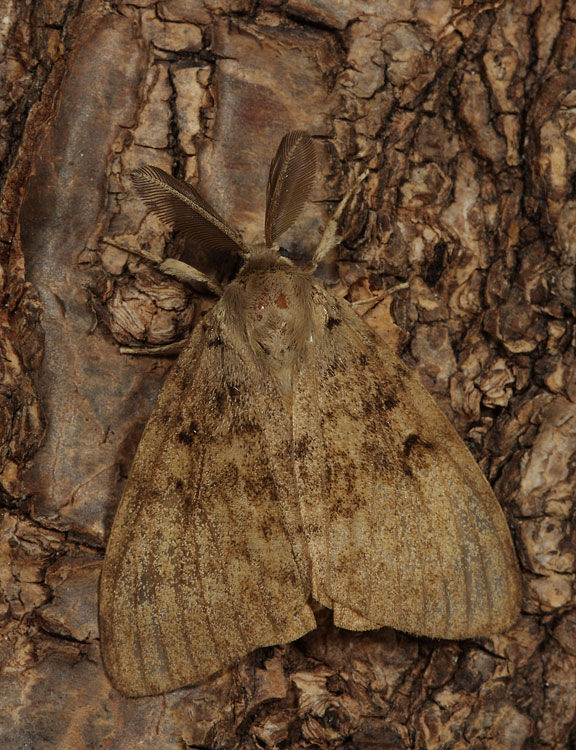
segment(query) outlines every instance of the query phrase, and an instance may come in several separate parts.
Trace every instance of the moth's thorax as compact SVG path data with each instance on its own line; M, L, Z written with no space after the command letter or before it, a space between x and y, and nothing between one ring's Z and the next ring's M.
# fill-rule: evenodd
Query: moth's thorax
M266 268L266 263L254 263L252 268L246 268L238 280L243 288L243 308L248 340L255 357L269 369L284 396L289 397L292 392L292 373L297 357L310 339L313 325L310 306L312 288L314 283L310 275L297 270L290 262L276 256Z

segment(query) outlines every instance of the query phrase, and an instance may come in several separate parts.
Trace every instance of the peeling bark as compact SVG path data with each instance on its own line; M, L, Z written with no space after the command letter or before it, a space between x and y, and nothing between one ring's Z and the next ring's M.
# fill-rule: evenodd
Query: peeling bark
M0 220L1 309L0 476L2 491L0 547L0 745L12 748L406 748L570 748L576 740L576 662L574 476L576 445L575 307L576 7L568 0L476 2L471 4L300 0L140 0L136 2L8 2L2 25L0 121L3 192ZM302 258L314 247L329 212L355 175L368 166L371 174L344 218L345 239L319 273L336 292L356 301L405 281L409 287L362 312L374 328L398 346L471 447L502 503L513 531L526 582L522 616L511 632L480 641L433 642L386 629L361 634L337 630L324 612L318 629L296 643L260 650L206 683L159 698L125 700L110 687L100 663L96 609L97 582L106 536L139 437L170 360L122 357L117 344L161 344L182 337L214 301L163 277L131 251L141 246L154 255L188 253L144 207L129 188L128 172L148 162L198 183L203 193L250 242L261 238L267 165L282 134L293 127L316 135L322 172L302 221L282 242ZM210 256L194 262L222 280L235 272L230 259Z

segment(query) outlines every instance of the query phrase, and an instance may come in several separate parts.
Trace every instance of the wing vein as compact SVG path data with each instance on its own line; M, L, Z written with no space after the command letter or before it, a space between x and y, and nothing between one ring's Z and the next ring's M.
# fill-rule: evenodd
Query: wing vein
M199 597L203 604L207 627L207 631L214 644L215 649L219 647L219 642L216 636L213 621L213 610L208 601L206 590L206 578L202 574L197 532L198 532L197 520L194 513L190 512L191 527L189 532L194 548L194 558L196 570L196 574L195 579L198 583L198 589ZM200 491L204 471L206 448L202 441L201 445L199 465L193 494L194 500L190 505L190 509L198 507L200 502ZM201 429L205 429L205 424L203 424Z
M454 522L455 535L460 555L462 570L462 577L464 581L465 592L466 616L466 629L468 630L470 626L471 615L470 604L470 584L469 577L467 574L468 568L464 553L461 537L459 525L458 523ZM446 494L452 511L451 516L452 519L457 519L455 505L451 494Z
M466 513L476 539L476 546L479 552L479 558L482 575L484 580L487 603L490 614L490 620L492 617L494 603L488 575L487 574L484 555L484 547L482 543L481 537L478 531L477 525L467 503L464 506ZM470 491L476 501L477 497L476 493L472 487L469 491Z
M197 568L198 572L197 579L200 581L201 593L205 608L206 620L209 632L216 649L223 647L227 651L228 642L223 643L216 636L217 628L214 627L213 619L215 614L213 605L208 598L206 588L207 577L203 576L201 570ZM211 523L208 518L208 514L204 510L203 506L200 502L200 491L203 484L205 465L206 446L202 442L201 457L194 496L195 498L195 507L202 508L203 512L203 518L215 548L221 554L221 547L218 542ZM225 588L230 597L230 587L223 566L220 566L220 569ZM195 533L193 537L196 550L196 559L200 560L197 534ZM194 519L195 529L198 530L198 524L199 520L195 514ZM232 606L232 612L236 620L236 612Z

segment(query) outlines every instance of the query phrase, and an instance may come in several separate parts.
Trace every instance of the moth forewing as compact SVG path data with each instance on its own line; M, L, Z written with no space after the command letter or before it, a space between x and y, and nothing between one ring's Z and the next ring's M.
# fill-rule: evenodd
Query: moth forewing
M306 452L294 455L305 530L312 559L314 596L334 609L335 624L362 631L383 624L420 635L449 638L464 638L500 632L510 626L518 615L520 591L517 563L506 521L492 490L466 447L417 378L344 302L327 296L329 316L324 332L302 364L295 387L293 425L295 443L307 446Z
M192 191L156 175L145 200L178 229L194 225L209 244L219 232L223 242L246 255L245 265L192 336L166 380L142 439L111 530L100 586L100 618L103 658L112 683L127 696L144 696L168 691L202 680L260 646L289 642L316 627L311 600L333 609L336 625L361 631L387 625L416 634L452 638L488 635L511 626L519 609L519 573L508 527L496 498L468 450L418 380L351 309L273 249L262 245L249 250L212 208ZM271 245L292 223L312 182L302 156L314 149L310 137L298 131L285 136L272 163L267 202L266 239ZM330 242L324 238L320 257Z
M101 578L100 615L103 653L107 671L116 687L126 695L139 696L165 692L206 678L256 648L296 639L316 626L308 602L310 591L307 555L302 536L297 533L299 515L289 457L290 432L289 417L271 379L262 379L259 367L247 357L242 332L235 329L234 318L225 295L194 334L169 375L145 430L112 528Z

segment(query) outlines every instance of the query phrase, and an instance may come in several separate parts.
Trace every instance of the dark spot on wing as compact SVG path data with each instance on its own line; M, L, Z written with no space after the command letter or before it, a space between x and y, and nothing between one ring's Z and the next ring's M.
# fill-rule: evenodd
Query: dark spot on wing
M365 415L368 416L374 413L378 414L380 418L384 417L385 413L396 407L399 403L399 399L390 391L379 383L375 383L371 398L364 399L363 406Z
M300 460L306 457L309 450L310 442L310 437L306 435L299 438L296 442L294 449L294 453L295 459Z
M412 434L407 437L404 442L403 449L404 456L408 456L414 446L420 440L417 434Z
M175 482L175 488L177 491L181 491L183 489L184 485L183 481L179 478L177 478Z
M198 431L198 424L195 420L191 420L187 428L180 430L177 435L178 440L182 443L187 444L191 444L196 438Z
M407 477L413 478L414 475L412 470L408 462L404 461L402 461L401 466L404 473Z
M207 346L210 348L221 346L223 345L223 340L218 336L214 338L209 340L208 339Z
M429 442L420 438L416 433L411 434L405 439L403 449L404 456L408 457L414 452L416 448L422 449L429 449L433 447Z
M435 446L431 443L421 438L417 434L412 433L405 439L403 447L403 455L404 459L402 463L404 471L408 476L414 476L414 469L420 469L428 466L435 450Z
M198 432L198 422L196 422L192 419L189 425L181 430L176 436L181 443L185 443L188 445L194 441Z
M353 518L356 514L364 505L362 498L357 495L352 491L347 493L343 496L332 506L330 515L332 519L337 518Z
M341 324L341 319L333 317L329 317L326 323L326 327L330 330L337 326Z
M194 434L186 430L181 430L177 435L179 442L186 444L191 444L194 440Z
M268 473L264 473L258 476L253 476L243 475L246 499L253 505L262 509L262 513L266 513L266 508L269 503L273 503L278 500L278 490L273 477ZM238 473L234 483L235 485L237 482Z
M398 398L396 396L392 395L387 395L384 399L384 405L387 410L389 410L393 409L398 406L399 402Z
M368 359L365 353L360 353L358 359L359 363L361 367L365 367L367 365Z
M224 392L220 390L216 390L214 394L214 399L216 407L219 412L223 411L226 400L226 396Z
M231 383L228 383L227 386L228 393L231 401L234 402L238 401L240 399L241 393L240 389L235 385Z

